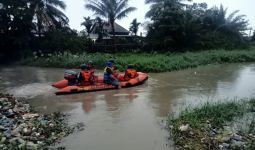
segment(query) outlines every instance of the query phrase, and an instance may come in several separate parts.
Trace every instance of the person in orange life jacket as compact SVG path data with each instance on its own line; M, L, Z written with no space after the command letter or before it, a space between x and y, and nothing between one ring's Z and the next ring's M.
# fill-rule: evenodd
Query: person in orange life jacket
M106 66L104 70L104 83L116 86L118 86L118 88L122 88L121 87L120 83L119 83L117 78L115 77L114 76L114 66L112 62L111 61L107 61L109 62L106 62Z
M86 66L88 69L89 70L94 74L95 70L95 68L92 61L88 61L88 64L87 62Z
M125 72L124 77L125 80L127 81L138 76L138 74L136 70L134 69L134 65L130 64L129 63L128 68Z
M92 80L95 82L97 78L94 74L96 69L95 68L92 61L88 61L88 63L86 65L87 69L92 73Z
M81 71L78 76L78 83L82 85L85 85L94 84L93 75L93 74L84 63L83 65L82 63L81 67Z

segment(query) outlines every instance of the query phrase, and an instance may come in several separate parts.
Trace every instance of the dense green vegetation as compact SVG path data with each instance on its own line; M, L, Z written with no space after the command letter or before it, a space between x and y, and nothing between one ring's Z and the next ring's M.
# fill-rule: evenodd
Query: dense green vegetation
M180 113L178 117L170 116L168 122L169 130L176 145L178 147L181 149L219 149L221 144L222 148L231 149L254 149L255 136L255 130L254 125L255 119L254 115L255 105L255 98L248 100L242 100L234 102L222 103L207 103L200 107L195 108L191 109L187 109ZM234 129L233 125L244 117L249 115L254 117L249 117L246 121L242 122L243 128Z
M254 43L255 39L255 31L254 31L251 41L253 41Z
M152 3L151 8L147 14L145 15L153 21L153 23L149 25L147 40L151 43L148 43L148 48L151 48L155 50L161 50L163 51L167 49L170 51L184 51L188 49L198 50L201 49L224 48L227 49L239 48L247 46L248 39L243 36L245 35L244 31L247 30L248 21L246 20L244 15L240 15L236 14L240 11L235 11L231 13L227 17L227 9L222 6L216 7L208 8L206 3L202 3L184 4L188 0L146 0L147 3Z
M103 68L106 61L110 59L114 59L118 67L123 71L127 64L135 64L135 68L140 71L151 72L163 72L195 67L202 65L221 63L249 62L255 61L255 52L254 48L247 50L234 50L230 51L224 50L213 50L198 52L176 53L177 54L171 53L158 54L156 53L133 53L135 54L127 53L108 54L96 53L92 54L88 53L77 54L67 53L69 52L45 55L41 53L36 53L34 58L30 58L23 61L23 64L29 65L49 67L64 67L68 68L79 67L80 64L88 62L90 60L92 60L97 68Z
M31 57L34 51L41 51L45 54L50 54L61 51L62 53L66 51L73 53L95 52L93 48L98 42L102 42L103 38L110 33L104 33L102 27L105 23L110 24L113 36L110 42L108 40L106 47L115 43L115 39L114 24L115 20L124 18L130 13L135 10L135 7L129 6L127 0L106 0L90 1L85 5L84 9L92 10L98 19L92 19L89 17L85 17L82 23L86 30L80 32L70 29L68 24L69 20L64 13L66 6L63 0L28 0L16 1L2 0L0 4L0 60L5 62L17 60L21 58ZM246 37L245 32L248 28L248 22L244 15L239 15L237 10L227 15L227 10L224 6L208 8L206 3L193 3L186 0L145 0L146 4L151 4L151 8L145 15L153 21L147 25L148 36L144 38L135 36L131 43L136 43L135 47L131 45L127 51L132 51L137 48L141 52L179 52L209 49L226 49L247 48L250 41L254 41L254 37ZM88 37L95 22L97 25L98 40L94 43ZM136 35L139 25L135 19L131 24L131 34ZM106 50L111 53L116 52L116 46L113 46L111 51ZM97 47L97 52L104 52L104 48L98 49ZM120 44L125 44L124 40L117 40ZM103 17L103 20L99 18L97 17Z
M85 51L89 51L89 47L91 47L92 43L92 41L88 39L87 38L85 34L86 33L79 33L82 35L78 36L77 32L67 27L63 27L63 28L52 30L44 34L44 36L39 39L35 40L35 43L33 44L33 48L34 46L36 51L36 47L39 47L42 52L48 54L46 53L51 53L61 51L68 51L72 50L73 53L80 53Z
M91 42L87 38L85 34L78 36L78 32L70 29L68 24L69 20L63 12L66 7L65 3L61 0L28 0L16 1L4 0L0 2L0 50L0 61L11 61L26 57L31 56L33 51L41 50L45 53L59 51L75 50L74 52L87 50Z

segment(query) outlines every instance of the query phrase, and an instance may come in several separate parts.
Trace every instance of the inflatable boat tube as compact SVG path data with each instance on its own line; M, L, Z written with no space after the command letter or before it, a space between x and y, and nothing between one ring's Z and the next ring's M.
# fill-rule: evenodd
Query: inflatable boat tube
M99 76L98 78L97 76L96 83L93 85L88 85L84 86L76 85L69 85L68 80L64 80L66 79L57 82L52 85L52 86L57 88L59 89L55 94L59 95L64 94L68 94L84 92L88 92L99 91L104 90L117 89L118 87L111 85L110 85L103 83L103 77ZM127 81L120 81L121 87L124 88L135 86L142 84L148 79L148 75L144 73L140 72L138 72L138 76L134 78Z

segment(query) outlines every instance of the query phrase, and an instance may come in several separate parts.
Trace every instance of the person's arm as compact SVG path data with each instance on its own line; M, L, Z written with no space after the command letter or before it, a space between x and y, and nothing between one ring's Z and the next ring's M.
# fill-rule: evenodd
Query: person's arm
M116 77L115 78L113 74L111 74L110 77L114 80L118 80Z
M80 82L84 79L81 72L80 72L78 76L78 82Z
M113 71L109 68L107 68L106 71L107 73L112 74L113 74Z

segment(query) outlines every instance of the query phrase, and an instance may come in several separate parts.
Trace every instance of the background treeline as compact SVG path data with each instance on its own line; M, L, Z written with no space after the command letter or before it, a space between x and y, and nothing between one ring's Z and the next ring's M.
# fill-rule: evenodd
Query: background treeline
M148 47L152 47L154 49L180 51L190 50L209 49L222 48L229 49L246 47L249 40L244 32L248 30L248 20L246 20L244 15L238 15L239 11L235 11L227 15L227 9L222 6L216 7L208 8L206 3L202 3L184 4L185 0L146 0L147 3L152 3L151 8L149 12L145 15L150 18L154 22L149 25L147 39L148 43Z
M88 46L91 42L88 41L85 33L79 33L79 37L77 31L70 29L68 23L69 21L67 17L63 12L66 7L65 3L60 0L2 0L0 3L0 60L3 61L7 61L16 60L24 57L31 56L32 52L41 50L39 51L46 53L60 51L72 51L74 52L87 50Z
M206 3L197 4L195 3L188 3L184 0L146 0L145 2L152 6L145 16L152 20L147 26L148 35L144 38L137 38L136 33L134 35L140 45L138 51L181 52L195 50L224 48L229 49L240 48L244 48L248 46L250 41L255 40L255 35L251 38L246 35L244 31L248 30L248 22L243 15L239 15L237 10L227 15L227 10L224 6L208 8ZM81 53L85 51L91 52L91 48L94 44L88 37L88 33L84 31L78 32L69 28L67 16L63 12L66 7L65 3L61 0L2 0L0 3L0 61L15 60L30 56L35 52L49 53L69 51L75 53Z

